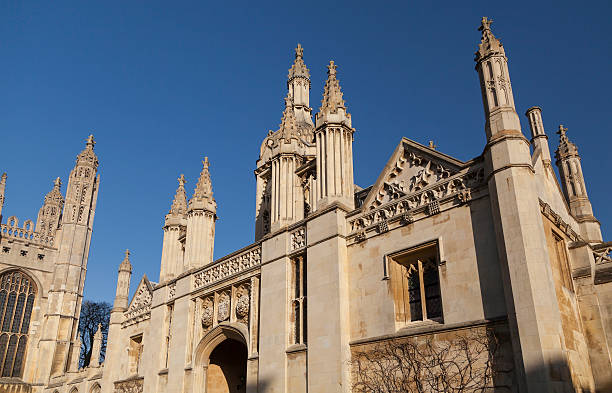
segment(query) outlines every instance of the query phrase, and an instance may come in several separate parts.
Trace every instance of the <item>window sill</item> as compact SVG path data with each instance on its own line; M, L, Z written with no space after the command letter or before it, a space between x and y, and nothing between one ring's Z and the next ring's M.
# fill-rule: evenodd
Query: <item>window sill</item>
M303 344L294 344L287 348L286 353L292 353L301 352L305 352L307 349L307 345Z
M167 368L160 370L158 373L158 375L163 375L168 374L168 368Z

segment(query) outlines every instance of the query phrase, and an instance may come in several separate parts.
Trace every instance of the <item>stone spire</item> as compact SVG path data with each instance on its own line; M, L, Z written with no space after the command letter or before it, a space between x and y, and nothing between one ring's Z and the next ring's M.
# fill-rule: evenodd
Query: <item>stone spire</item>
M113 310L116 310L122 312L126 310L128 306L129 300L129 293L130 283L132 271L132 266L129 258L130 254L130 251L126 249L125 254L123 261L119 265L117 282L116 293Z
M303 60L303 49L299 42L295 50L295 60L293 64L289 70L288 79L288 85L292 79L300 77L300 78L304 78L309 80L310 76L309 71L305 64Z
M213 197L212 186L209 169L209 164L208 157L205 157L203 161L202 160L203 167L192 197L189 202L189 209L197 209L199 205L200 207L216 213L216 203Z
M78 340L73 345L72 358L70 364L70 371L75 372L79 371L80 356L82 345L82 339L80 335L76 335Z
M493 34L491 30L491 20L484 16L481 21L481 25L478 30L482 32L481 41L475 54L476 69L479 74L486 121L485 129L488 139L501 132L509 132L520 133L520 121L516 112L506 56L502 44Z
M491 25L493 20L486 17L482 17L481 21L481 25L478 29L482 34L481 38L481 42L478 49L475 54L475 61L479 61L489 56L494 55L500 55L505 56L505 52L502 44L500 40L495 37L491 30Z
M49 236L54 236L55 232L59 225L60 216L64 203L64 198L61 192L61 180L58 176L54 181L52 190L45 196L43 205L39 211L36 227L36 232Z
M131 273L132 271L132 267L131 263L129 259L130 253L129 249L126 249L124 258L119 267L119 272L126 271Z
M578 222L580 226L582 236L590 242L601 242L602 238L599 220L594 217L591 203L588 197L586 186L581 165L581 160L576 145L570 141L567 135L567 129L561 124L557 133L560 137L560 142L558 148L555 153L556 161L561 179L562 187L571 212Z
M285 108L283 112L280 126L278 134L278 139L283 139L287 142L289 142L291 138L297 138L299 134L296 117L293 108L293 100L289 94L285 99Z
M2 210L5 198L5 192L7 175L8 174L4 173L0 176L0 223L2 219Z
M324 87L324 92L322 102L319 113L316 114L316 127L318 128L325 123L341 123L345 124L349 127L351 127L351 115L347 113L345 103L338 78L337 77L337 67L332 59L327 67L328 69L327 73L328 77Z
M177 216L186 214L187 210L187 200L186 193L184 185L187 183L183 174L181 174L177 180L178 180L179 185L177 189L170 209L169 214Z
M213 258L215 225L216 217L216 203L213 197L212 186L209 170L209 164L208 157L205 157L202 170L195 189L193 196L190 200L187 213L186 234L183 268L175 273L178 274L189 269L206 265L212 262ZM165 256L162 251L162 258Z
M86 141L86 146L84 150L77 156L77 164L83 164L94 167L96 170L99 163L96 155L94 151L94 147L96 143L92 134L90 134Z
M301 129L302 138L311 143L313 136L312 131L314 127L311 116L311 109L309 106L309 93L311 84L309 71L303 60L303 48L299 43L295 51L295 60L289 71L287 84L288 90L288 98L290 98L290 106L293 110L297 126Z
M351 124L351 115L346 112L346 108L337 75L337 67L332 60L328 67L328 78L325 84L321 108L316 117L315 141L316 145L316 180L317 210L331 203L340 202L350 209L354 208L354 191L352 146L354 130Z
M92 347L92 351L90 360L89 367L99 367L100 365L99 360L101 351L102 337L103 336L102 331L102 325L98 323L98 328L94 335L94 339Z

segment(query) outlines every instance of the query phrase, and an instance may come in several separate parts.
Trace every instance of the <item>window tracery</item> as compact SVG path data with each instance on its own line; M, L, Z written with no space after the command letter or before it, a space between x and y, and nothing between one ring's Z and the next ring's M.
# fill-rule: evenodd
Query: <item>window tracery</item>
M3 273L0 277L0 319L1 323L0 332L0 377L21 377L27 345L29 327L36 294L36 288L32 279L20 271L15 270Z

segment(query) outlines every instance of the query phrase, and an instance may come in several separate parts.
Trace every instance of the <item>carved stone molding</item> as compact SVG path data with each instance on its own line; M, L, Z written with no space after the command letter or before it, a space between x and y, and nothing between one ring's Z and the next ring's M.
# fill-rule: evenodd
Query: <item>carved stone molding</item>
M125 327L149 319L151 315L152 289L145 277L141 282L127 310L124 314L125 319L121 326Z
M143 393L144 378L132 378L127 380L115 382L115 388L114 393Z
M582 240L579 234L574 231L568 223L563 220L559 214L555 213L549 205L541 200L539 202L540 204L541 212L559 229L569 237L572 241L577 242Z
M176 282L173 283L168 285L168 300L173 299L176 293Z
M261 264L261 247L257 245L252 248L246 250L239 254L227 259L217 262L201 271L194 274L194 289L197 289L211 285L225 279L236 275L244 271Z

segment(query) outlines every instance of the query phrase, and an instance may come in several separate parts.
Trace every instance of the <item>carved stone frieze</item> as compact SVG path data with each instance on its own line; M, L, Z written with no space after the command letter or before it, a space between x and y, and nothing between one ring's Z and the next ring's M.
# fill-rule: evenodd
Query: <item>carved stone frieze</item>
M259 266L261 262L261 247L257 244L256 246L230 258L217 262L201 271L194 274L194 289L202 288L238 274L246 270L256 266Z
M176 293L176 281L168 286L168 299L173 299Z
M539 201L540 205L541 211L543 215L553 222L555 226L563 232L573 241L582 241L580 235L574 231L568 223L563 220L559 214L555 213L549 205L541 200Z
M114 393L143 393L143 386L144 378L134 378L126 380L115 382L115 388Z

